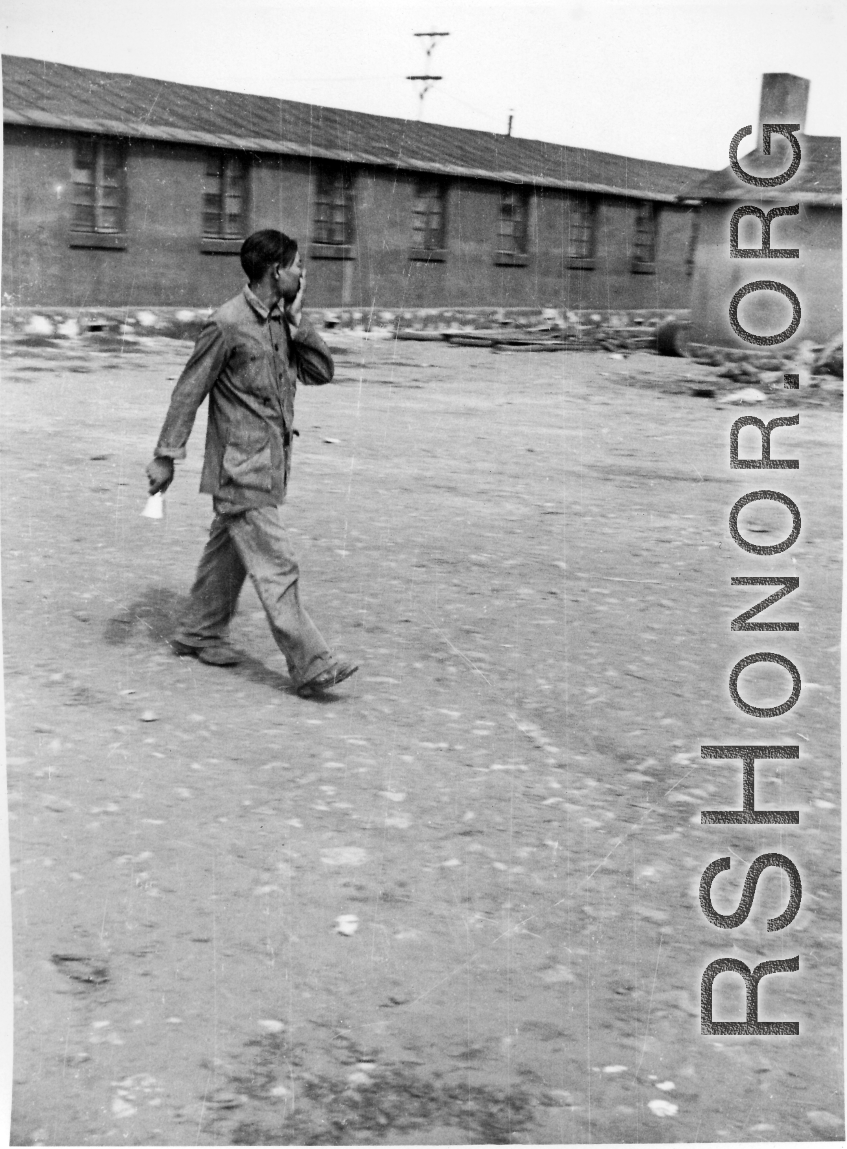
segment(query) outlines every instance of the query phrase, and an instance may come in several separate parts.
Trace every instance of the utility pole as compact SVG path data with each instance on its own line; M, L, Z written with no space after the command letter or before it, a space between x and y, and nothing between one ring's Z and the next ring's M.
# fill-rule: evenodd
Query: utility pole
M419 95L419 105L418 120L422 119L424 99L427 93L443 76L428 74L407 75L408 80L416 81L422 84ZM449 36L449 32L432 31L428 32L414 33L415 37L428 39L426 50L427 68L429 68L430 60L438 39Z
M511 137L512 133L513 117L514 113L514 109L510 109L509 111L507 132L507 136Z

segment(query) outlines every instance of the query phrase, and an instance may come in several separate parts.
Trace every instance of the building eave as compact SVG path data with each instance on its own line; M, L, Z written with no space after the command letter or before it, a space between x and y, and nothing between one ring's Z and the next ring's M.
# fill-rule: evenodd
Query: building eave
M788 198L792 202L816 206L841 207L843 196L839 193L804 191L792 191L788 188L780 189L751 189L747 191L740 187L725 192L704 194L699 201L704 204L713 203L731 203L754 202L758 204L784 204Z

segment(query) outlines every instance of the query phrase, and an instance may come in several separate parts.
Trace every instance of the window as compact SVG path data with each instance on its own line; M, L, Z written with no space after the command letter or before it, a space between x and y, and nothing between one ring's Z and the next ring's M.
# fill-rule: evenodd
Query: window
M122 246L122 244L110 244L108 240L122 235L125 230L125 161L123 144L116 140L85 136L75 141L73 165L73 189L71 231L71 244L88 246L84 237L103 237L102 246ZM96 242L92 246L102 245Z
M688 247L686 255L685 266L686 276L693 276L696 252L699 235L700 221L700 211L696 208L692 210L691 228Z
M632 254L632 271L638 273L655 273L655 267L657 230L657 209L655 204L651 202L643 202L638 204L636 215Z
M525 192L519 188L501 189L499 210L497 263L525 264L528 250L528 198Z
M416 183L413 205L413 245L410 258L443 258L446 244L446 187L442 182L435 180L420 180Z
M592 268L594 259L597 206L597 201L589 197L571 197L568 206L568 241L567 256L568 266L579 268Z
M204 179L202 232L203 240L239 241L245 238L247 231L247 193L246 163L243 155L213 151L207 156Z
M354 239L354 208L352 178L349 169L339 166L318 167L316 181L312 255L340 258L351 258Z

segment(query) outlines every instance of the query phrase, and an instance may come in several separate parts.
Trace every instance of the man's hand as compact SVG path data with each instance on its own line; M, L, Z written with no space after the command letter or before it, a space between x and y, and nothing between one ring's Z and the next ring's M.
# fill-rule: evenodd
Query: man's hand
M306 278L306 269L303 268L298 289L297 294L291 303L286 306L285 311L285 315L291 327L296 330L299 326L302 310Z
M168 457L156 457L147 465L146 472L149 483L149 494L153 495L165 491L173 481L174 473L174 464L172 459Z

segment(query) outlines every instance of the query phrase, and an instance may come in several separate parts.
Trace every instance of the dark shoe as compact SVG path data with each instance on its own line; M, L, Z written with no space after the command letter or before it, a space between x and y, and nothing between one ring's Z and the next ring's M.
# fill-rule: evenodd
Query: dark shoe
M348 662L339 662L331 667L320 672L317 676L302 684L297 689L298 696L307 697L321 694L344 681L357 672L358 666Z
M190 656L195 657L205 664L222 667L238 665L241 661L241 657L232 647L225 643L218 643L201 646L196 646L172 640L171 645L175 653L179 656Z

